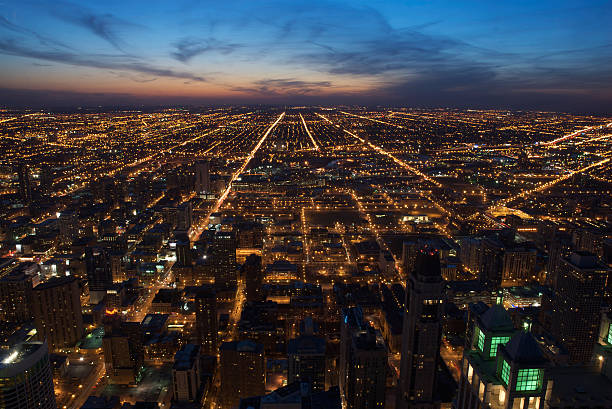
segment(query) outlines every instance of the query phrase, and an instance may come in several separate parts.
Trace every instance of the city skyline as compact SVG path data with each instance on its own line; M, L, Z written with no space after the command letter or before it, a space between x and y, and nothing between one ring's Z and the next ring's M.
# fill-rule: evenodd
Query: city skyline
M180 2L147 4L119 2L8 2L0 5L0 93L6 106L45 108L88 106L242 104L281 104L348 105L528 109L609 113L612 101L612 82L608 68L612 55L610 19L611 10L605 1L581 2L515 2L511 4L465 3L442 1L408 3L400 2L310 2L306 5L280 1L252 2Z

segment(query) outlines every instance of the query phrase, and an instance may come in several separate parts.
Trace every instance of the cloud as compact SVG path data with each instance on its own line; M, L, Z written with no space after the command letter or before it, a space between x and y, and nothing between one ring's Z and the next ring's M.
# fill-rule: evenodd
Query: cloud
M183 38L173 45L177 49L171 53L172 57L184 63L188 62L193 58L198 55L206 53L214 52L226 55L231 53L242 46L236 43L225 43L214 38L203 39L189 38Z
M41 45L48 46L59 47L68 49L72 48L62 42L46 36L44 36L34 31L13 23L4 17L0 15L0 27L11 31L15 33L22 34L37 39Z
M254 81L252 87L233 87L232 90L240 92L253 93L270 96L287 95L306 95L319 93L324 89L332 87L332 83L329 81L304 81L291 78L284 79L265 79Z
M33 58L41 60L93 68L115 70L124 70L153 76L184 79L201 82L206 81L203 77L187 72L166 68L154 66L133 57L122 55L82 55L71 52L58 50L38 50L19 44L13 40L8 39L0 39L0 54L12 55L16 56Z
M132 23L108 13L104 14L96 14L78 5L67 2L54 2L50 9L51 13L57 18L70 24L81 27L107 42L120 51L125 51L126 44L119 32L141 26L140 25Z

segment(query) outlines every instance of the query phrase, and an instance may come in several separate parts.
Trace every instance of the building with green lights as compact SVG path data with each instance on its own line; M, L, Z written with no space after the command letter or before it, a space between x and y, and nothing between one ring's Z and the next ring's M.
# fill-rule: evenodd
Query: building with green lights
M471 344L464 354L457 405L457 409L544 409L545 397L549 386L548 377L549 362L543 355L537 342L531 333L515 329L509 315L500 303L486 310L475 318Z

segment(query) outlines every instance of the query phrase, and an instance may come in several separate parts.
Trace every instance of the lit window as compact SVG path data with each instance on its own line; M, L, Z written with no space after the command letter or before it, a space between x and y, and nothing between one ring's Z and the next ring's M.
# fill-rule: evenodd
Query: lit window
M504 345L509 341L510 337L506 336L503 336L499 337L493 337L491 343L490 353L490 357L496 357L497 347L500 344Z
M607 338L607 342L610 344L612 344L612 322L609 326L609 328Z
M478 328L477 327L478 333L478 340L477 344L478 348L480 351L484 351L485 338L485 334Z
M502 362L501 374L501 378L503 382L507 385L509 384L510 372L510 366L504 359Z
M542 369L520 369L518 373L516 387L516 391L532 391L537 390L541 387L542 381Z

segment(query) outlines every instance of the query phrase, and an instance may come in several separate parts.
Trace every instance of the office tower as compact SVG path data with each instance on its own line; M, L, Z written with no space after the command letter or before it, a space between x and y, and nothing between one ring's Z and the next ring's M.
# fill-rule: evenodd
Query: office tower
M114 384L129 385L135 385L139 382L144 360L143 335L142 325L138 322L123 322L117 313L106 317L105 328L105 334L103 338L103 343L104 359L106 367L106 372L110 383Z
M400 377L398 381L397 404L397 409L410 408L432 408L436 407L435 389L436 385L436 369L438 364L441 335L441 325L444 282L441 275L439 253L424 247L416 256L414 272L409 275L406 293L406 311L404 315L400 372Z
M195 167L195 189L196 195L206 194L211 192L210 177L210 162L206 160L201 160L196 162Z
M52 192L54 178L53 180L53 171L51 167L46 166L41 169L40 178L40 190L45 193L48 194Z
M0 404L3 408L28 409L57 409L53 384L52 373L50 365L47 344L39 342L28 342L19 344L0 354Z
M33 276L21 271L15 271L0 278L0 320L7 322L23 322L32 320L31 303L33 284Z
M598 260L591 252L573 252L569 257L562 259L559 269L553 305L551 333L568 351L570 363L583 363L591 360L595 343L597 339L600 313L605 287L610 270Z
M84 332L83 319L80 301L80 291L77 278L70 276L52 278L52 279L33 288L32 311L39 339L47 342L51 351L73 346L82 337Z
M213 286L201 286L196 290L194 302L196 318L196 330L198 342L201 347L201 354L208 355L217 355L217 334L218 330L217 321L216 294Z
M383 408L385 403L385 391L387 356L387 350L381 335L375 332L369 323L364 320L362 311L360 307L344 308L342 315L341 329L339 385L348 409L364 409Z
M496 304L490 308L483 304L472 304L470 313L472 322L468 324L468 328L466 332L466 345L464 351L464 360L472 372L476 371L478 379L487 378L487 374L493 377L496 370L495 364L499 345L505 345L516 332L514 325L508 313L501 304ZM467 379L467 374L465 370L461 377L458 402L460 407L473 407L477 394L473 393L472 381ZM485 394L479 398L482 405Z
M545 402L548 388L549 363L542 353L539 345L530 332L522 331L513 335L507 343L500 342L494 345L500 337L506 339L509 331L504 323L508 318L503 316L498 310L494 311L493 317L482 316L484 320L493 320L487 323L479 322L483 326L475 336L473 348L464 352L461 373L461 384L457 401L457 409L479 409L483 408L500 409L543 409L549 405ZM491 331L485 326L494 326ZM501 326L500 332L495 328Z
M30 176L29 172L29 168L25 163L20 163L17 170L18 176L19 188L19 192L20 198L24 204L29 204L32 200L32 192Z
M175 355L172 371L173 385L173 401L183 401L192 402L197 401L201 384L200 346L193 344L185 344Z
M229 409L239 404L241 398L264 395L265 391L265 363L264 346L249 340L244 341L235 341L223 343L220 348L220 372L221 378L220 401L222 409Z
M220 231L215 233L210 248L211 266L213 274L215 278L215 284L218 289L229 289L235 287L237 282L236 246L235 237L234 232L228 232Z
M290 340L288 346L288 375L287 382L292 383L298 381L308 383L313 391L323 391L325 387L326 361L326 343L324 338L311 335L305 335Z
M186 202L178 206L177 211L177 221L176 230L183 231L187 231L191 228L193 216L192 206L190 202Z
M61 212L58 220L58 224L60 233L60 240L65 244L70 244L74 239L78 237L79 233L79 226L78 215L73 211L64 211Z
M349 359L347 363L347 375L345 397L348 409L367 409L384 408L386 391L387 349L381 335L368 325L365 330L357 333L352 336L350 347Z
M176 243L176 261L177 265L182 266L192 266L193 256L191 247L191 243L189 239L186 235L178 235Z
M246 298L247 301L258 301L263 279L262 260L260 256L252 254L247 257L241 269L241 275L243 280L245 280Z
M87 247L85 250L85 259L90 299L90 304L94 305L102 301L107 289L113 284L113 279L109 253L104 248L98 247Z
M504 246L501 241L494 237L485 237L481 242L480 266L479 277L481 282L489 288L496 289L501 286L503 278L504 252Z

